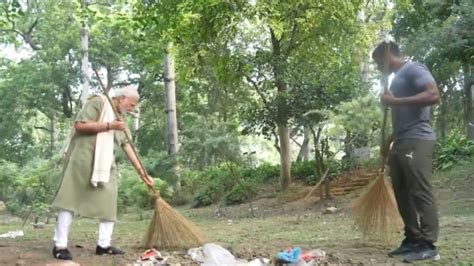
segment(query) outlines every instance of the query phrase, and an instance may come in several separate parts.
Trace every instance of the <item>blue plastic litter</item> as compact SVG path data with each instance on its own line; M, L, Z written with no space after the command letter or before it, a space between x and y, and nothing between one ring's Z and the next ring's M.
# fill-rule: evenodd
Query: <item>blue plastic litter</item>
M301 252L301 248L297 247L294 247L278 253L276 257L277 259L290 263L296 263L300 260Z

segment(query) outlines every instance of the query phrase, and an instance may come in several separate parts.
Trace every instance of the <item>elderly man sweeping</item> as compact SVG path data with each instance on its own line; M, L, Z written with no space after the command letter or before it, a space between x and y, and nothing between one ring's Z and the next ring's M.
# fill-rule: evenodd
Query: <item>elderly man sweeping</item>
M153 186L153 181L140 166L139 162L125 136L127 127L124 118L125 114L133 110L139 100L139 96L136 90L129 88L125 88L118 91L111 102L122 117L115 117L113 108L104 95L91 96L76 118L70 142L65 153L65 160L61 183L55 199L52 206L59 208L58 221L54 236L54 247L52 252L54 257L61 260L72 260L72 254L67 250L69 230L74 215L78 214L82 216L99 220L99 237L96 249L96 255L108 254L113 255L125 253L121 250L112 246L111 241L114 223L116 219L118 190L114 146L121 146L144 182L149 186Z

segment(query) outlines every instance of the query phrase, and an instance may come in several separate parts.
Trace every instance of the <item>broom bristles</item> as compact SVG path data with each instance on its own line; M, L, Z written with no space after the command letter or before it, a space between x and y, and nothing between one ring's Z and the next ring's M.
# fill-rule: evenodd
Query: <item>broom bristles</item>
M155 206L154 215L149 227L145 242L148 248L158 247L161 248L188 248L200 246L206 242L206 239L194 224L189 221L160 197L155 198Z
M368 190L353 202L352 210L355 217L355 224L366 238L375 239L380 239L386 241L396 234L400 228L400 218L397 206L392 188L383 175L380 175L371 185Z

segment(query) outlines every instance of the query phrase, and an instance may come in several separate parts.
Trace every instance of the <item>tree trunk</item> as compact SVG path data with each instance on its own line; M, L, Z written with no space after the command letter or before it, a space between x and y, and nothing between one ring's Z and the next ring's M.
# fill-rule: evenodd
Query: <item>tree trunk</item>
M447 123L446 119L447 111L446 104L447 106L447 92L444 93L440 91L441 95L440 112L438 119L438 126L441 140L445 140L446 136L447 127Z
M270 30L272 45L272 67L276 88L277 86L277 127L280 144L280 181L281 189L285 190L291 186L291 159L290 138L287 124L288 120L287 105L287 101L286 97L287 91L287 85L284 78L285 57L284 59L281 52L280 42L271 28Z
M288 127L285 125L278 125L278 133L280 141L280 177L281 177L280 181L281 189L285 190L291 186L291 167L290 148L290 144Z
M350 160L353 156L354 150L353 152L353 148L352 141L353 143L352 136L352 135L350 131L346 130L346 136L344 139L344 151L345 155L343 157L344 160Z
M88 57L89 39L88 41L89 34L88 21L87 16L83 16L82 26L80 34L81 36L81 50L83 55L82 59L82 63L81 70L82 68L81 79L82 86L81 101L83 106L89 97L90 77L89 61ZM90 0L82 0L81 5L83 12L86 12L87 6Z
M54 154L56 142L56 116L55 112L53 112L50 119L50 151L49 151L51 158Z
M174 178L172 185L175 189L175 191L180 191L179 167L177 159L178 152L179 146L178 139L177 122L176 107L175 84L175 78L174 63L172 51L173 47L172 43L169 43L165 50L165 56L164 60L165 62L165 77L166 99L166 103L167 129L168 153L169 157L172 162L172 171Z
M297 162L303 161L307 161L309 156L309 145L311 133L310 127L307 125L305 125L304 128L304 139L297 157Z
M311 127L310 129L312 133L313 139L314 150L315 160L315 174L319 177L321 177L323 173L323 169L324 167L322 159L322 155L319 146L318 147L321 134L323 127L318 127L317 132Z
M140 118L141 114L140 109L139 107L136 107L135 112L133 116L133 133L134 143L137 143L138 139L138 131L140 127Z
M463 66L464 78L464 87L466 98L466 110L467 138L470 140L474 140L474 105L472 91L474 84L472 76L472 66L468 63L470 62L466 62Z

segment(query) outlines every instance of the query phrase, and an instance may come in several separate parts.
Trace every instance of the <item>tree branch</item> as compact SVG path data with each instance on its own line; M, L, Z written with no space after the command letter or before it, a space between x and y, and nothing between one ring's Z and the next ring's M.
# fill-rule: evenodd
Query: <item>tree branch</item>
M275 140L274 146L280 154L279 139L279 138L274 129L272 131L272 135L274 136Z
M292 18L293 25L290 37L289 44L284 54L285 54L285 57L288 57L291 52L298 46L296 42L296 38L298 25L295 19L295 17Z
M47 131L47 132L51 132L51 130L45 127L41 126L34 126L35 129L39 129Z
M257 93L261 98L264 105L268 110L272 110L271 109L270 105L265 97L265 96L261 91L258 84L247 75L244 75L247 81L248 82L252 85Z
M29 28L27 32L26 31L26 35L31 35L32 32L34 28L37 24L38 23L38 19L37 17Z
M113 81L112 69L111 68L109 65L106 65L107 75L107 80L106 93L108 93L112 87Z
M31 36L32 32L34 28L37 24L38 22L38 18L36 18L32 24L28 27L28 31L24 32L20 31L21 30L16 29L16 24L14 20L10 17L8 10L4 7L5 15L6 19L11 23L11 29L0 29L0 31L13 32L19 35L25 42L27 44L35 51L37 51L41 49L41 47L36 44L33 40Z
M302 144L297 141L294 137L290 137L292 141L296 144L301 148L302 146Z

